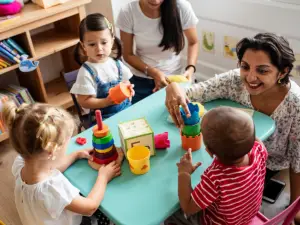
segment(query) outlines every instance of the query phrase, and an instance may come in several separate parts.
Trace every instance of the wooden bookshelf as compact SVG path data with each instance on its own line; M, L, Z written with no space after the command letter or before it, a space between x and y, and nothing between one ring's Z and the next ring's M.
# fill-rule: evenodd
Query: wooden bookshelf
M9 137L8 132L6 132L1 134L0 135L0 142L1 142L8 139Z
M73 59L73 51L74 47L78 42L78 28L81 20L86 16L85 9L85 5L91 2L91 0L71 0L66 3L45 9L33 3L26 4L19 15L20 17L11 23L1 25L0 30L0 41L9 38L13 38L17 43L21 45L28 54L30 59L37 60L41 59L55 53L60 52L64 68L64 72L69 72L78 68L80 66L76 64ZM27 73L23 73L18 69L19 65L17 64L0 70L0 75L4 75L11 71L16 71L20 85L28 89L35 101L48 103L61 106L65 108L69 108L73 105L73 101L64 81L61 77L46 84L44 82L40 66L34 71ZM0 142L8 138L8 134L4 133L0 135ZM42 33L38 31L43 30Z
M63 79L64 78L58 78L46 84L46 90L48 97L48 103L51 104L61 106L64 108L68 108L72 106L73 106L73 101L71 96L67 88Z
M35 55L34 59L39 59L52 54L60 51L75 45L77 44L79 40L77 35L73 33L67 33L69 32L62 33L57 31L53 29L46 31L33 36L32 35L32 40L36 56Z

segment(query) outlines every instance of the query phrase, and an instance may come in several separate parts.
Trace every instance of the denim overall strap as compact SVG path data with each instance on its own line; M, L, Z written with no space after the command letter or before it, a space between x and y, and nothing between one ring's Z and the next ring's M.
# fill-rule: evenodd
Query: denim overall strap
M90 74L95 82L97 83L95 84L101 83L100 79L99 78L95 73L92 68L85 63L84 62L83 66Z
M117 59L116 61L116 65L118 69L118 74L119 76L118 81L121 82L122 80L123 75L121 66L120 62L121 61Z

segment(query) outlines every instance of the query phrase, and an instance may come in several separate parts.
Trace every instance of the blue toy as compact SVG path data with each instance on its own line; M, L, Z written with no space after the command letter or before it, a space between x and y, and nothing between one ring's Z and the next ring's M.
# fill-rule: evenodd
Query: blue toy
M39 61L33 61L26 58L29 56L25 55L22 55L20 59L21 59L21 61L19 67L20 71L23 72L30 72L35 70L39 64Z
M196 124L200 122L199 112L199 108L198 104L188 103L188 107L191 115L188 119L185 113L183 108L180 108L181 115L184 121L184 124L187 125L192 125Z

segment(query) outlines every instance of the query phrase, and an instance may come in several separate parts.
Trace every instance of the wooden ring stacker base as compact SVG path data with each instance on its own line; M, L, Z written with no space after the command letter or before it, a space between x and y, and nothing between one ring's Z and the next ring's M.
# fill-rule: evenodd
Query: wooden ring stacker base
M124 158L124 154L121 148L117 148L118 156L118 157L116 161L118 165L119 164L121 165ZM88 163L93 169L98 170L99 170L100 166L101 167L105 165L98 164L94 162L89 160Z
M94 136L99 138L104 137L108 135L109 130L108 126L103 123L103 125L102 130L98 130L98 126L97 125L93 127L93 132Z

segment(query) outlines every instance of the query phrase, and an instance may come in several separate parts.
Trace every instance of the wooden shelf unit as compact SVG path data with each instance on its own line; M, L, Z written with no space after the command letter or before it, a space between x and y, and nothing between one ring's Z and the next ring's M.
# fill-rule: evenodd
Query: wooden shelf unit
M80 67L73 61L73 53L74 47L79 41L78 36L78 28L81 20L86 16L85 9L85 5L91 2L91 0L70 0L69 2L46 9L44 9L37 5L32 3L26 4L19 15L21 16L12 23L7 24L0 27L0 41L8 38L12 38L23 47L28 54L30 59L37 60L41 59L55 53L60 52L63 62L64 72L69 72ZM72 99L64 81L61 77L46 84L44 84L40 66L34 71L27 73L23 73L18 69L19 65L15 64L11 66L0 70L0 76L14 70L16 71L20 85L26 87L36 101L58 105L69 109L73 104ZM0 135L0 142L8 138L8 134L4 133ZM36 31L44 26L51 27L48 30L40 32Z

